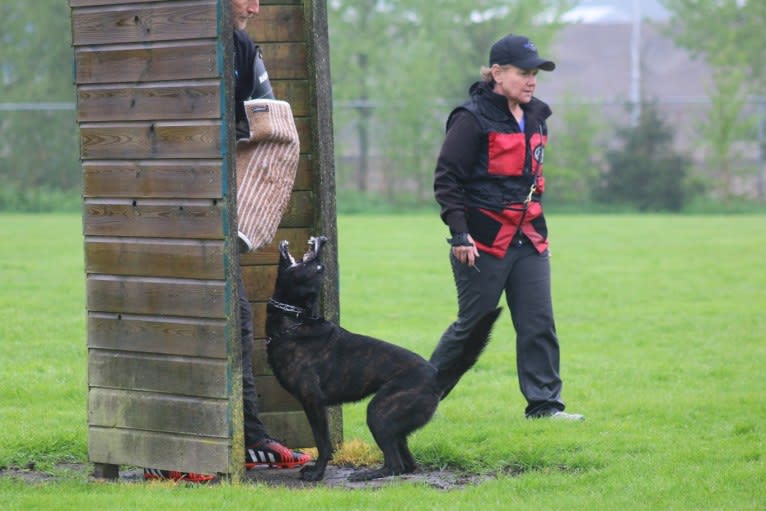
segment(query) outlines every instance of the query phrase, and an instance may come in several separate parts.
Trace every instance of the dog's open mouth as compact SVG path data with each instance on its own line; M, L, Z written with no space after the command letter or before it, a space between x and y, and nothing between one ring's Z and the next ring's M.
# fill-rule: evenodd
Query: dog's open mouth
M304 255L300 263L307 263L320 257L321 251L322 248L327 241L327 237L323 236L311 236L308 241L308 250ZM282 257L292 266L299 264L289 252L289 244L285 239L279 243L279 250Z

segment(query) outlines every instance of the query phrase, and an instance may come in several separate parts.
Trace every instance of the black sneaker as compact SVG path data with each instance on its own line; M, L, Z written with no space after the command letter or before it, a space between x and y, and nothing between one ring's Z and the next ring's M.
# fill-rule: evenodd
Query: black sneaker
M245 466L247 470L253 469L259 466L266 466L274 468L283 468L288 469L304 465L312 459L310 455L298 451L294 451L286 447L277 441L270 438L266 438L253 445L245 448Z

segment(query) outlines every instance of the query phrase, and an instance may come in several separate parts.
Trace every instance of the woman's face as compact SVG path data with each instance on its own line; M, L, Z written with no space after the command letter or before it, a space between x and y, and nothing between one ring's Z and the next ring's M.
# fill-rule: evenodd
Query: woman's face
M502 95L508 98L509 102L516 104L525 104L531 101L536 85L536 77L539 71L538 69L523 69L510 65L501 66L497 65L493 65L492 72L495 82L494 92Z

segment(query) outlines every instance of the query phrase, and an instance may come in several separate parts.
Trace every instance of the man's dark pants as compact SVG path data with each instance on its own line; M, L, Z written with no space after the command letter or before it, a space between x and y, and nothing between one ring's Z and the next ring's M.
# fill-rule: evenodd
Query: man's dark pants
M247 297L247 293L241 271L238 277L240 324L241 330L242 354L243 392L244 424L245 446L251 446L268 435L265 426L260 420L257 402L257 395L253 373L252 357L253 353L253 316L252 309Z

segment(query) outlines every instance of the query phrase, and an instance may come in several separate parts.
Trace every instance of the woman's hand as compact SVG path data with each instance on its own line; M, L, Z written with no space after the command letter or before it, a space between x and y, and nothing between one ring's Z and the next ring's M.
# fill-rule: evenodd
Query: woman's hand
M467 240L470 244L452 246L452 253L457 260L462 264L466 264L470 267L474 267L476 259L480 256L473 239L470 234L466 234Z

